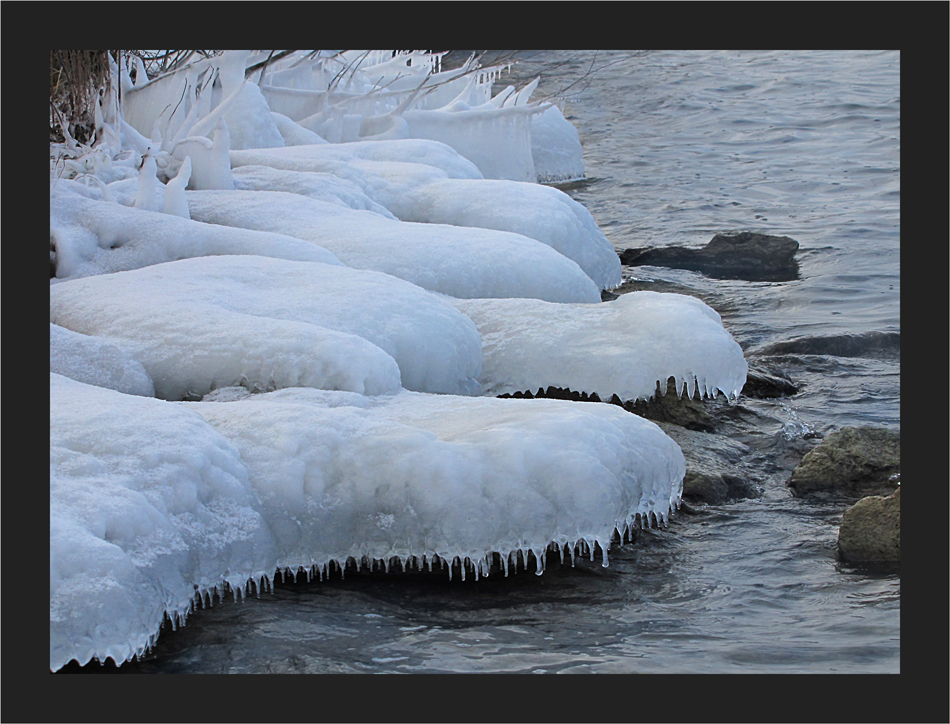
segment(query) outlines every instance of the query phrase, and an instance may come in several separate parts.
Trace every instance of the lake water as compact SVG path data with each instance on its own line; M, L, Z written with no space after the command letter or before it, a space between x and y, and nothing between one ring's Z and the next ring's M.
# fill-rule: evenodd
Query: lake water
M845 505L792 499L783 485L804 444L842 426L867 424L900 428L900 62L899 52L523 51L513 72L499 81L523 83L542 73L535 99L552 94L581 133L589 179L566 190L589 209L618 250L630 247L706 244L719 231L746 230L790 236L800 242L800 279L788 282L719 281L695 272L647 267L625 268L625 277L689 287L715 307L752 362L770 344L802 339L855 336L848 355L791 353L764 358L784 370L802 390L787 400L740 400L755 417L743 434L753 449L761 498L698 507L700 515L678 515L668 529L644 531L634 544L611 548L609 568L588 561L532 573L465 580L416 575L334 575L331 580L276 584L272 591L198 610L178 632L164 630L152 654L120 668L119 673L475 673L898 673L900 669L900 577L897 571L856 569L837 562L834 542ZM115 670L92 664L84 672Z

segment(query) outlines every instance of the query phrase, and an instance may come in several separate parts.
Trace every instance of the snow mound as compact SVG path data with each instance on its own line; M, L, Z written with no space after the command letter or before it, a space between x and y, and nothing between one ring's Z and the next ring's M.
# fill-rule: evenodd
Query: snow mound
M481 360L479 335L472 322L443 299L404 281L383 274L312 262L296 262L253 256L222 256L179 260L131 271L67 281L50 286L50 321L77 332L119 338L150 373L158 396L169 400L205 394L215 388L236 385L265 390L289 386L309 386L378 394L404 388L452 394L477 394Z
M384 141L360 141L342 144L318 144L277 148L234 150L230 154L232 168L247 165L264 165L286 170L313 171L331 170L338 163L370 162L405 162L422 164L440 169L452 178L482 178L481 173L475 165L446 144L437 141L420 139L396 139Z
M622 281L620 260L616 251L585 207L560 190L538 184L504 180L467 180L445 178L429 184L408 189L389 208L400 220L494 229L518 233L539 240L577 263L601 290L619 286Z
M460 298L530 297L556 302L594 302L600 299L598 288L576 263L535 239L505 231L396 221L369 211L349 209L341 205L291 193L272 191L187 191L192 218L205 222L281 233L308 240L328 249L347 266L384 272L429 290Z
M541 183L564 183L585 179L585 164L583 156L583 150L577 130L564 116L558 107L552 106L542 113L532 116L531 133L531 151L537 175L537 181Z
M676 378L678 388L714 397L718 391L733 399L744 386L748 367L740 347L722 325L720 315L695 297L645 291L626 294L611 302L587 305L550 303L529 299L453 300L453 304L473 320L481 333L483 354L481 382L488 394L496 395L555 387L596 394L606 401L615 394L623 401L651 398L659 382L664 391L670 375Z
M59 180L50 198L50 235L56 251L56 277L61 280L129 270L184 258L218 255L259 255L299 261L309 261L340 265L340 261L326 249L290 236L258 231L226 228L169 214L126 207L119 203L103 201L101 190L87 188L77 181Z
M237 594L248 581L270 580L277 569L326 572L330 564L381 562L430 567L435 557L487 576L496 552L505 567L530 551L541 564L550 543L573 556L581 544L607 552L615 530L665 520L680 498L686 463L680 450L656 425L615 407L548 400L506 400L425 395L406 391L379 397L296 388L225 402L174 403L125 395L51 374L50 577L50 669L56 670L75 657L83 665L94 657L122 662L144 651L157 636L164 612L180 623L198 598L226 582Z
M278 557L273 538L259 510L238 450L193 411L159 400L137 397L85 384L50 373L50 670L57 670L74 658L81 664L111 656L118 664L143 653L155 640L166 612L177 624L192 608L196 592L202 595L225 582L236 588L273 572Z
M145 368L119 344L111 340L80 334L51 323L50 328L50 371L87 384L108 388L128 394L149 397L155 397L154 383Z
M352 209L372 211L391 219L397 218L388 209L373 198L358 184L334 174L299 171L286 171L265 166L242 166L233 171L235 189L247 191L276 191L294 193L321 201L335 203Z
M294 388L226 403L202 402L189 405L238 448L277 540L282 566L326 569L329 562L399 560L403 564L436 556L450 562L457 559L474 566L477 574L487 574L493 553L533 552L539 561L550 542L572 550L580 540L607 550L613 533L649 520L666 521L672 506L678 505L685 464L680 448L654 424L614 406L574 404L555 400L500 400L493 398L459 398L406 392L371 398L351 394Z

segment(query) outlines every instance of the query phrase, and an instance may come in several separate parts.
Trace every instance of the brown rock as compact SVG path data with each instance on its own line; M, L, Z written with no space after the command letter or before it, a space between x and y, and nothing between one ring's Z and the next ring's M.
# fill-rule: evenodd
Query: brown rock
M788 485L795 495L802 496L818 493L828 493L856 497L890 494L898 485L896 476L900 473L900 432L884 428L866 427L845 427L826 436L819 445L807 453L793 471Z
M853 563L882 562L900 562L900 486L896 491L888 497L878 496L871 496L863 498L845 512L839 529L838 546L839 554L842 560Z

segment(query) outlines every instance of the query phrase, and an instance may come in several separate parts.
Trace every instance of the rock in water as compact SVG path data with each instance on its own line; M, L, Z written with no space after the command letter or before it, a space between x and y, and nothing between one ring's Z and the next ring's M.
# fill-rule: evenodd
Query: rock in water
M793 258L799 247L798 241L786 236L775 236L750 232L716 234L705 247L693 248L678 246L627 249L620 253L621 263L628 266L648 265L693 270L718 278L733 278L754 281L790 281L798 278L798 264Z
M866 427L845 427L826 436L820 444L804 456L799 464L793 471L788 485L796 496L802 496L817 493L834 493L856 497L871 495L889 494L897 487L896 476L900 471L900 432L884 428Z
M888 497L878 496L871 496L863 498L845 512L839 529L838 546L840 557L847 562L855 563L878 562L900 562L900 486L896 491Z

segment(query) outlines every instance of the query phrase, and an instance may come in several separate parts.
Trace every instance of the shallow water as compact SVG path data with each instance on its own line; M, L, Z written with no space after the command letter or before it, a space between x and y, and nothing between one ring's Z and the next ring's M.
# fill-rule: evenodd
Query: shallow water
M634 544L611 548L607 569L598 561L476 581L409 575L336 575L326 582L277 583L270 592L197 610L179 632L164 631L153 653L118 670L122 673L398 672L643 673L896 673L900 671L900 573L851 568L836 561L835 542L844 504L807 502L790 497L783 484L804 443L845 425L900 426L900 172L900 73L898 52L525 51L508 82L522 83L543 74L535 99L553 93L581 134L589 179L566 190L589 209L618 249L670 244L703 245L718 232L744 230L790 236L800 242L800 279L788 282L719 281L695 272L648 267L625 268L625 277L683 284L715 306L751 362L769 345L806 338L860 335L847 356L790 351L763 358L785 370L802 391L787 400L741 400L757 417L743 433L755 450L762 498L700 508L699 516L678 515L668 529L644 531ZM592 76L561 92L594 65ZM112 671L94 664L83 672Z

